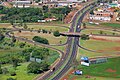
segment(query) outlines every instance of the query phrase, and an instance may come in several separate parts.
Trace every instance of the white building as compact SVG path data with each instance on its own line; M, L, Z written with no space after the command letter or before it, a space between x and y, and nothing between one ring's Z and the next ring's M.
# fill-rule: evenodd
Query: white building
M94 20L105 21L110 21L112 16L113 16L113 12L109 12L102 10L98 11L94 11L94 15L91 15L90 13L89 18L90 20Z
M26 7L24 8L30 7L30 6L32 3L32 1L28 0L27 1L25 0L23 1L11 1L14 3L13 6L13 7L17 7L21 8Z

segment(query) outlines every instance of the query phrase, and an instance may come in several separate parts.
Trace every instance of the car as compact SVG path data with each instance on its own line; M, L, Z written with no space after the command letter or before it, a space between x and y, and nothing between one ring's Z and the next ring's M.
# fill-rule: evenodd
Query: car
M52 68L50 71L51 72L53 72Z
M99 23L94 23L97 25L99 25Z
M91 24L93 24L93 22L88 22Z
M34 42L36 41L31 41Z

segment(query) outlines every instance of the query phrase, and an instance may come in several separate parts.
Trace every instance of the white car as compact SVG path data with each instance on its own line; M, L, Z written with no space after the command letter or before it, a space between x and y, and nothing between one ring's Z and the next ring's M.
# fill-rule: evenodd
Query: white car
M91 24L93 24L93 22L88 22Z
M99 25L99 23L94 23L97 25Z

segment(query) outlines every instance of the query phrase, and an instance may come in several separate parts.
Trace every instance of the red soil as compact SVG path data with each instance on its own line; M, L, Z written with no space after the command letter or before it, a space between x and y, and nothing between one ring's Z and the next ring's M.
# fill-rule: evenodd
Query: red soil
M106 72L110 72L113 73L117 71L110 68L109 68L106 70Z
M98 50L97 52L103 52L111 50L116 51L120 51L120 47L114 47L110 48L106 48L102 50Z
M71 23L69 22L73 19L72 18L77 11L78 10L73 10L75 11L72 11L65 17L64 22L67 23Z
M69 75L74 73L75 70L71 69L73 70L71 70L67 73L68 74L64 76L61 80L68 80L69 79ZM76 78L77 77L73 77L72 80L75 80Z
M91 39L103 41L107 41L112 42L110 41L115 42L120 42L120 40L112 40L105 38L100 37L102 38L98 37L100 38L98 38L93 36L89 38Z

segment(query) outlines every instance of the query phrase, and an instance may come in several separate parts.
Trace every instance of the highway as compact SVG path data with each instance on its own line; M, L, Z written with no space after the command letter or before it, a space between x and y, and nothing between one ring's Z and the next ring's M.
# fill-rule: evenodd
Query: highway
M77 51L79 43L79 37L68 37L67 41L66 45L67 44L66 50L65 52L67 53L65 53L62 51L58 49L51 47L53 46L41 44L40 43L31 41L23 38L18 37L14 37L20 40L28 42L33 44L38 45L49 48L53 49L61 53L62 55L58 63L56 64L55 69L52 73L50 70L45 73L44 75L40 76L37 77L36 80L59 80L71 67L72 65L70 64L74 62L73 61L76 59ZM76 13L72 21L72 23L70 27L69 32L76 33L77 31L77 33L79 32L80 34L81 28L80 30L82 22L82 21L85 15L90 9L94 8L94 2L93 2L89 4L88 4ZM11 32L7 32L6 34L8 37L12 37L8 34Z
M53 72L50 74L44 76L44 77L38 79L36 80L41 80L39 79L44 80L58 80L69 70L72 65L71 64L76 58L77 52L79 41L79 37L73 37L75 38L69 37L68 38L68 45L66 51L66 55L62 58L65 60L61 62L60 60L60 62L57 66L56 64L56 70L54 72L55 76L51 77L53 75L51 75ZM95 3L91 3L90 5L88 5L83 8L77 12L73 19L69 32L79 32L82 30L80 29L83 18L87 12L88 11L94 7L93 4ZM80 16L78 20L78 16L82 13L80 12L83 12L81 16ZM61 70L61 66L64 65L64 66ZM89 7L89 9L86 10L86 8L88 8ZM91 7L89 6L91 5L93 5ZM56 72L57 71L59 72Z

